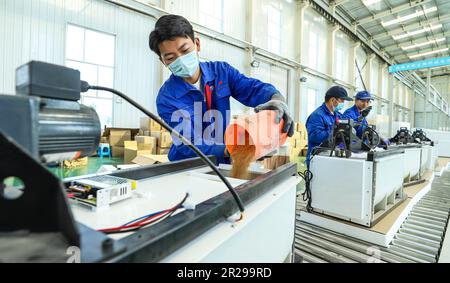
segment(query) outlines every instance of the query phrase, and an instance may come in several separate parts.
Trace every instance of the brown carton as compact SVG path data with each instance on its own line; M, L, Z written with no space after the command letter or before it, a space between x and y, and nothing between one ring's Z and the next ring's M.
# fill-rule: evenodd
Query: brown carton
M161 155L170 153L169 152L170 148L159 148L158 146L156 153L156 154Z
M132 160L133 163L138 164L143 166L147 165L151 165L153 164L169 162L167 155L150 155L144 154L146 155L142 155L138 156Z
M126 164L130 164L135 157L136 159L136 156L147 154L152 154L152 149L149 147L152 145L140 145L135 141L125 141L124 144L125 144L124 153L124 163Z
M168 132L162 132L161 135L161 137L159 141L159 147L162 148L170 148L171 144L172 146L172 141L171 134Z
M114 146L112 146L111 149L111 156L114 157L123 157L124 155L124 147Z
M109 138L110 145L113 146L124 146L124 141L129 140L131 140L131 132L128 130L111 130Z
M150 131L150 136L156 138L157 142L157 146L161 145L160 144L161 137L162 133L161 131Z

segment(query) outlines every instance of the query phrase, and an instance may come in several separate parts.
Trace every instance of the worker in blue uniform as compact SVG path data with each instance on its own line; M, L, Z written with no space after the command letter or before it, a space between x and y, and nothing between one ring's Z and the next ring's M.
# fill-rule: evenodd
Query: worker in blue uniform
M307 167L309 168L310 159L312 150L328 140L332 134L337 119L341 119L343 115L339 112L344 108L344 101L352 101L353 99L348 96L347 91L342 87L338 86L334 86L327 90L325 97L325 102L313 112L310 115L307 119L306 124L308 135L308 148L306 160Z
M361 91L356 94L355 99L355 104L344 112L343 116L348 119L353 119L354 122L358 124L355 127L356 133L359 138L362 138L362 134L364 130L368 125L366 117L370 112L371 108L370 104L373 99L372 95L366 91Z
M285 121L282 131L292 137L294 130L294 124L283 96L273 85L245 76L225 62L200 62L198 54L200 50L200 39L195 37L192 25L183 17L176 15L167 15L158 19L149 37L149 45L151 50L156 53L160 60L172 73L171 77L161 87L156 100L158 114L163 120L193 142L205 155L216 155L218 163L230 163L229 154L226 149L223 139L224 133L230 118L230 98L232 97L246 106L255 108L255 112L266 110L273 110L277 112L276 122ZM171 161L195 157L195 153L174 136L168 156Z

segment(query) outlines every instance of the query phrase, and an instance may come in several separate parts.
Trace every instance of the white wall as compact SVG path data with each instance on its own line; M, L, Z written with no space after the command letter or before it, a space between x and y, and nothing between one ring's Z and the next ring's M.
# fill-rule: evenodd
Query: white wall
M151 17L99 0L0 0L0 36L4 39L0 43L0 92L14 94L14 71L16 67L32 59L64 64L65 36L65 25L71 23L116 35L115 87L133 97L151 110L155 110L155 100L158 89L169 73L160 63L148 47L148 34L153 28L155 20ZM334 52L328 52L331 26L327 21L310 7L305 7L304 20L299 26L300 12L300 2L280 0L223 0L223 34L252 43L256 48L269 49L268 12L269 7L275 7L280 10L282 27L280 56L300 63L321 74L317 75L292 68L282 62L256 56L261 63L260 68L250 68L250 52L223 42L218 38L214 39L200 34L202 45L201 57L206 60L222 60L227 61L243 73L272 83L284 94L288 96L289 106L295 117L299 117L301 121L305 121L307 116L306 109L308 102L307 92L309 88L317 90L316 105L320 105L329 86L335 84L332 80L337 79L349 85L348 91L350 95L363 88L356 70L349 71L355 64L351 62L353 47L356 43L340 31L335 32ZM363 67L369 56L361 47L356 47L356 56L360 66L365 84L378 96L386 101L377 100L371 118L376 120L380 114L384 126L389 102L388 75L384 63L375 58ZM139 2L160 5L169 12L183 15L195 23L199 22L199 0L144 0ZM137 126L140 114L123 102L114 101L114 120L116 126ZM393 116L393 120L411 120L414 115L404 115L411 109L411 91L401 84L394 89L394 101L402 111ZM348 72L344 72L341 77L337 77L340 71L335 53L336 49L341 49ZM449 77L433 80L441 94L449 82ZM430 126L442 127L442 123L445 119L436 113L430 121ZM232 102L232 109L236 114L243 113L248 110L237 102ZM311 66L311 55L315 51L318 55L316 66ZM312 46L311 37L315 35L317 40L317 50L310 50ZM299 82L300 75L309 79L304 83ZM303 32L303 39L300 43L299 32ZM302 57L297 58L300 49ZM445 98L449 98L448 89ZM332 60L334 67L330 68ZM421 119L419 114L416 121Z
M66 25L70 23L96 30L114 34L116 38L114 87L130 96L151 110L155 110L154 103L158 88L159 70L157 59L150 51L148 47L148 36L154 25L155 21L151 18L116 6L100 0L43 0L39 1L19 0L1 0L0 5L0 36L2 40L0 44L0 93L14 94L15 90L14 75L17 67L31 60L38 60L63 65L65 61L65 37ZM139 127L139 117L143 115L125 102L116 100L114 104L114 126L120 126Z

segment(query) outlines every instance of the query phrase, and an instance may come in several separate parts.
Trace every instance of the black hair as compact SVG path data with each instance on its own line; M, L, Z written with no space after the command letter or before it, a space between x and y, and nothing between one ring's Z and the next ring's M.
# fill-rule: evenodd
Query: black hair
M155 25L154 30L150 33L149 38L149 45L150 49L154 52L160 57L161 55L159 48L160 43L167 40L173 40L177 37L188 37L195 41L194 31L192 26L189 21L185 18L181 16L177 15L166 15L159 18Z
M336 97L332 95L326 95L325 98L325 102L327 102L332 98L334 97L335 99Z

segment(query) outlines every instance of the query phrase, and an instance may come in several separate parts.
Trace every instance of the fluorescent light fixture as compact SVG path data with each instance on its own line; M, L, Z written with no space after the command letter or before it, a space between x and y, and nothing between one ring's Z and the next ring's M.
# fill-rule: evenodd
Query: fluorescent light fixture
M411 32L401 33L403 34L393 36L391 37L395 40L397 40L411 36L412 36L430 31L441 28L442 26L442 24L438 24L430 27L426 27L422 29L413 31Z
M435 43L438 43L446 40L446 38L442 37L444 38L439 38L434 40L430 40L426 42L416 44L407 46L401 46L402 50L408 50L413 49L415 48L424 46Z
M375 4L381 2L381 0L364 0L362 1L365 6L370 6Z
M381 24L385 27L402 22L421 16L429 13L437 11L437 7L435 5L434 7L428 8L424 10L418 10L415 12L411 14L394 19L386 22L382 22Z
M449 48L441 48L443 49L435 50L431 51L417 54L408 56L411 59L419 57L426 56L442 52L449 50Z

